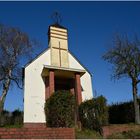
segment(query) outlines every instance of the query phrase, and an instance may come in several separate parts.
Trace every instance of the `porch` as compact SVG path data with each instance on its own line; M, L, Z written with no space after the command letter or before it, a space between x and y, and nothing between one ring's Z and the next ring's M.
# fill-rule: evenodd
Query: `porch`
M69 90L71 93L76 95L76 98L79 105L82 101L82 93L81 95L82 89L81 84L80 77L85 74L86 71L84 70L68 68L59 67L44 65L44 67L42 73L42 78L44 79L45 87L45 99L48 99L55 91L60 90Z

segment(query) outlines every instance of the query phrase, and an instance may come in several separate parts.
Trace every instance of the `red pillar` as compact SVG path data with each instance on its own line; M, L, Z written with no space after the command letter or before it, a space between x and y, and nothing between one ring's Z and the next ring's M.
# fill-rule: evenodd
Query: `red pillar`
M80 75L81 74L77 73L75 75L75 84L76 96L78 104L79 106L81 104L82 100L81 88Z
M49 91L50 97L53 93L55 88L54 87L54 72L55 71L51 70L49 72Z

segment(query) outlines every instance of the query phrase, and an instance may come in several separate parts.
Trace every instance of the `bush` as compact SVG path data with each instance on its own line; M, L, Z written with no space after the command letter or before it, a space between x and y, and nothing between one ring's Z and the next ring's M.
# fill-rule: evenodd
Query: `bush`
M75 110L74 112L75 108L75 99L73 95L68 91L58 91L54 93L53 94L46 102L45 107L46 120L47 126L52 127L70 127L74 126L74 118Z
M23 122L23 112L19 110L14 110L16 111L10 112L5 110L3 111L2 112L2 113L0 117L0 127L8 127L11 126L9 127L14 126L22 126Z
M109 107L109 123L112 124L123 124L127 123L134 122L135 118L134 120L134 106L132 101L128 102L114 104L110 106Z
M96 115L99 120L99 121L102 127L103 126L108 125L108 112L107 101L105 97L101 96L98 97L94 99L95 103L95 110L97 110L96 113L98 115Z
M23 124L23 112L20 111L20 110L16 110L12 112L12 116L11 119L13 120L11 120L13 125L19 125Z
M89 100L82 103L81 104L79 107L79 114L80 120L82 124L83 127L86 128L98 131L102 134L102 131L101 126L109 124L108 123L108 109L106 103L106 99L102 96L100 96L94 99Z
M11 123L11 116L10 112L9 112L5 110L3 110L0 117L0 126L2 127L6 125L10 125Z

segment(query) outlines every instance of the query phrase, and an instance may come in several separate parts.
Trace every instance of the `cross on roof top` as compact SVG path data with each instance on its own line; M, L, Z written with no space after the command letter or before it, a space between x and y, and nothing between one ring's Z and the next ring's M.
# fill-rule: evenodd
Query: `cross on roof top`
M55 24L61 25L60 24L62 20L60 13L56 12L54 12L51 17L54 23Z

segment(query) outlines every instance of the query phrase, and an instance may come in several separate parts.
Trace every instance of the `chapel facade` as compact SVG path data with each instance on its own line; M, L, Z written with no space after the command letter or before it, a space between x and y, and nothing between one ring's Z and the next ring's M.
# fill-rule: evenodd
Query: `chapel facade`
M34 59L34 60L25 66L24 71L24 123L27 127L33 124L45 124L45 117L44 108L45 100L47 100L55 91L60 90L68 90L73 94L76 96L77 102L79 105L82 101L93 98L92 85L91 75L89 71L83 66L69 50L68 47L68 30L58 24L54 24L49 26L48 33L48 48ZM79 47L79 51L80 50L80 46L76 46L74 47Z

